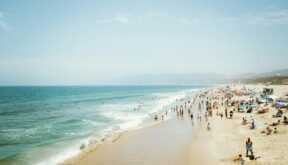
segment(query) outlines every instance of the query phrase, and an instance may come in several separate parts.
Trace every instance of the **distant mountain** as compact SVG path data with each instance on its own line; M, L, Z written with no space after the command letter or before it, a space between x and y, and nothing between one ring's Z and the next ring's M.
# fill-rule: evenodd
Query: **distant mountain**
M258 75L255 73L241 73L243 74L239 74L231 75L227 76L228 79L237 79L250 78Z
M288 69L280 69L282 70L277 70L269 72L257 73L246 73L235 75L228 76L230 80L231 79L242 79L257 78L266 77L281 76L288 76Z
M227 75L214 73L198 73L176 74L149 74L133 76L122 78L115 80L118 84L132 84L145 85L150 84L148 85L169 84L180 84L184 85L193 84L211 84L239 82L242 80L254 79L262 77L269 77L277 75L286 76L288 76L288 69L281 69L283 70L278 70L269 72L261 73L247 73L231 75Z
M153 85L162 84L184 84L182 85L188 84L192 84L215 83L219 83L224 79L227 77L224 75L213 73L203 73L205 74L199 73L190 73L188 74L151 74L141 75L126 77L127 78L116 80L121 84L144 84L142 85L149 84L155 84Z
M277 70L269 72L261 73L255 75L251 77L247 77L239 80L234 80L234 82L239 81L243 83L256 84L260 83L264 84L268 83L278 85L287 85L288 83L288 69L280 69L282 70Z
M288 69L280 69L282 70L277 70L270 72L269 72L258 74L259 77L266 77L277 76L275 75L280 76L288 76Z

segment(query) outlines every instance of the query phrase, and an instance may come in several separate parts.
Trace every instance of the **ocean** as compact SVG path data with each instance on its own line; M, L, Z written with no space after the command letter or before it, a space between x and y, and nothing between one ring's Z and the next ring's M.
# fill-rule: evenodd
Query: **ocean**
M52 165L60 163L67 159L80 154L82 149L95 143L101 143L101 141L121 132L140 128L155 123L153 120L154 115L168 110L173 106L177 105L177 101L183 98L192 97L197 91L210 86L69 86L57 87L52 86L50 87L0 87L0 165L31 165L35 164L44 165Z

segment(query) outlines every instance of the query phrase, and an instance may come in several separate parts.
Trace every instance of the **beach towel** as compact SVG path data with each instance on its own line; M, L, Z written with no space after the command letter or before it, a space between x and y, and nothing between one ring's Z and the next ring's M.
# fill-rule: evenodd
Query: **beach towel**
M273 104L272 107L277 108L284 108L287 107L283 104Z
M278 100L278 102L281 102L288 103L288 100Z

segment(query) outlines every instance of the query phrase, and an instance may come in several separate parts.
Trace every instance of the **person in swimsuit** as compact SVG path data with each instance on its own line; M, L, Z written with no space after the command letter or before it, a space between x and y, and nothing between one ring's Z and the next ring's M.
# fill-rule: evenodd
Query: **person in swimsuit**
M277 128L274 128L274 134L277 134L278 132Z
M251 155L253 155L253 150L252 146L253 144L251 140L250 139L249 137L248 140L246 142L246 157L248 157L248 154L250 151Z
M256 127L254 120L252 120L251 127L251 129L255 129Z
M156 114L154 117L155 122L156 121L158 120L158 116Z
M210 123L208 123L207 126L207 130L210 131L211 129Z
M191 116L191 121L193 118L193 114L192 112L190 118Z
M207 123L208 120L208 112L205 112L205 117Z

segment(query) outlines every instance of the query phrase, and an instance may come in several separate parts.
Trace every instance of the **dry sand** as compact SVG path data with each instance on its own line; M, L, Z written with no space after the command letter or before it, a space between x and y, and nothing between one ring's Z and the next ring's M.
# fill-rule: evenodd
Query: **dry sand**
M150 127L134 131L126 132L115 142L107 142L88 154L77 163L79 165L145 165L206 165L216 165L241 164L232 160L240 154L245 155L245 142L249 136L253 142L253 148L256 157L260 156L261 158L255 161L251 161L245 158L245 164L256 165L256 164L267 165L288 165L288 126L277 126L280 133L270 135L262 134L261 131L265 129L267 125L278 120L271 117L277 110L270 107L269 113L261 114L233 113L233 119L222 119L214 114L209 120L212 130L207 132L205 120L199 127L196 119L192 125L191 120L185 115L184 119L174 117L170 120ZM242 117L249 119L251 115L254 119L257 127L255 130L250 130L248 125L242 125ZM275 95L281 96L284 92L288 92L288 86L269 86L275 89ZM252 89L262 90L263 86L250 85L245 87ZM224 107L220 107L219 111L224 111Z
M288 165L288 126L281 125L277 126L279 133L277 134L268 135L261 133L269 124L276 122L279 118L276 119L271 116L278 111L269 105L270 109L269 113L263 114L234 113L233 118L235 119L228 119L217 117L210 118L212 129L210 132L203 128L198 132L196 137L191 144L190 157L189 164L199 164L203 165L205 164L210 165L242 164L238 162L233 161L240 153L245 157L245 142L249 136L253 142L253 149L256 157L258 156L262 157L255 161L251 161L246 158L245 159L245 164L254 165ZM242 125L242 117L247 117L248 120L251 115L254 118L257 129L253 130L248 129L250 125ZM279 96L288 91L288 86L269 86L275 89L274 94ZM264 86L249 85L248 88L251 89L262 90ZM222 111L224 111L224 107L222 107ZM287 113L285 113L286 117Z

